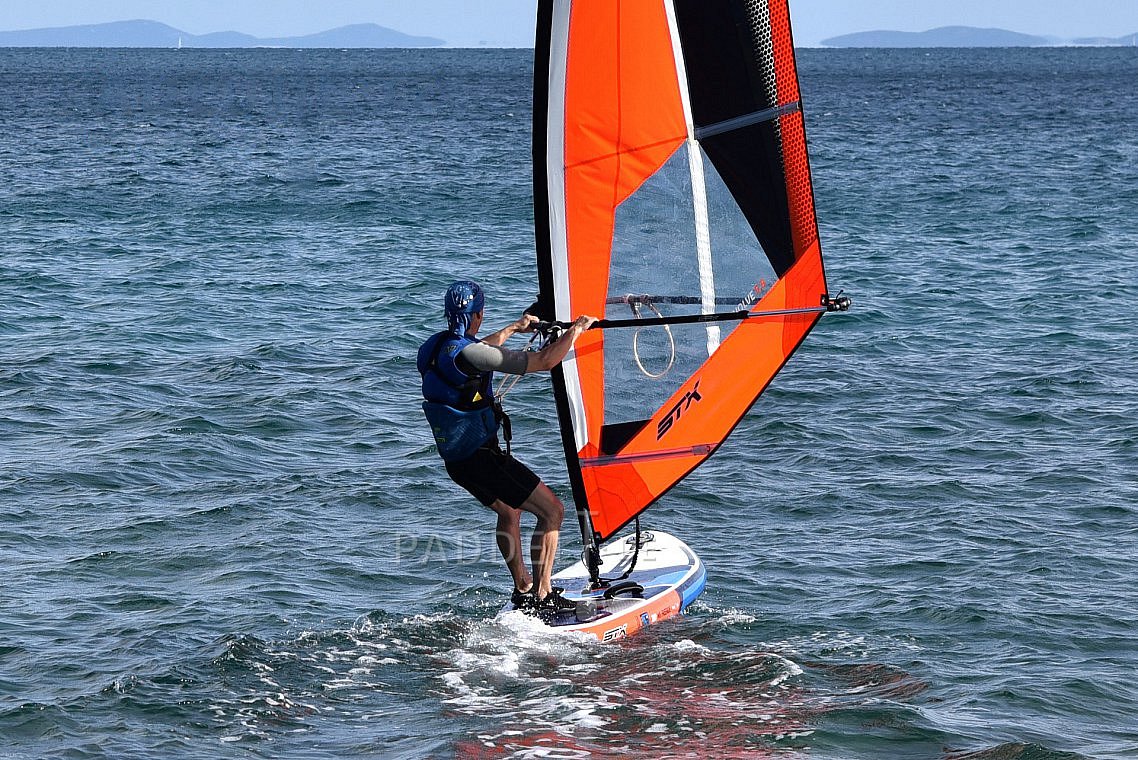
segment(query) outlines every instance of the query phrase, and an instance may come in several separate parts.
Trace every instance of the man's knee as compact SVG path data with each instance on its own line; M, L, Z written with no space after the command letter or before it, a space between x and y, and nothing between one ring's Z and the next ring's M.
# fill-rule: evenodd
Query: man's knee
M554 493L542 482L535 490L530 499L534 507L534 513L540 518L558 525L562 522L564 515L564 506Z
M556 529L562 524L564 516L564 508L560 501L554 501L541 516L552 528Z

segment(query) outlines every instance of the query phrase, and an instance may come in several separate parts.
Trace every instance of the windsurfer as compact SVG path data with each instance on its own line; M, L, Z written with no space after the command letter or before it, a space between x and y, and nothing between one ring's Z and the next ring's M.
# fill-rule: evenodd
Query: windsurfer
M494 371L518 375L551 370L564 359L575 340L597 320L590 316L579 316L569 329L538 352L510 350L502 346L511 335L534 332L539 319L528 313L504 328L481 339L476 337L484 316L484 293L476 283L465 281L452 283L445 296L445 311L449 329L431 336L419 349L417 363L423 382L424 409L449 476L497 515L496 542L514 582L512 601L516 608L536 612L574 608L550 583L564 509L562 502L528 467L500 448L497 432L505 421L508 441L508 420L494 399L492 376ZM531 573L521 556L520 515L523 510L534 515L538 520L530 541Z

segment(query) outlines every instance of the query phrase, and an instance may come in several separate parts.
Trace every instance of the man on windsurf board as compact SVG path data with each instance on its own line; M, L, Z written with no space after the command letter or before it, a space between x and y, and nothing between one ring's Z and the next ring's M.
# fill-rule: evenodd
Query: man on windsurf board
M500 427L509 441L509 423L495 399L492 381L493 371L517 375L553 369L565 358L574 341L597 321L594 317L579 316L569 329L538 352L517 351L502 347L511 335L533 333L539 319L528 313L504 328L479 340L477 333L483 321L485 296L476 282L460 281L447 288L444 308L449 328L430 337L418 350L417 365L422 378L423 407L449 477L497 514L496 541L514 581L512 600L515 608L538 614L574 608L576 604L563 598L550 582L564 511L563 503L528 467L500 448L498 437ZM521 556L520 512L533 513L538 521L531 538L532 576Z

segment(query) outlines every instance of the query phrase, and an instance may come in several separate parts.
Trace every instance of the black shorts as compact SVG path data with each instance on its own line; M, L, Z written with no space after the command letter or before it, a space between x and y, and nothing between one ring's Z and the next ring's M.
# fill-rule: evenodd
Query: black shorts
M468 491L485 506L490 506L495 500L500 500L512 508L519 509L542 481L528 467L510 455L501 450L495 440L477 450L473 456L463 460L446 464L446 470L453 481Z

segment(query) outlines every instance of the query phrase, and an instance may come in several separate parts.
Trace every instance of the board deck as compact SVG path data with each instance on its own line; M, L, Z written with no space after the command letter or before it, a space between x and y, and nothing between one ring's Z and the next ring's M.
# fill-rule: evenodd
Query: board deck
M704 591L706 573L702 562L684 542L667 533L642 531L640 548L633 571L621 584L633 583L643 588L642 592L605 599L606 589L590 591L588 587L588 571L581 560L553 576L553 584L564 588L563 597L577 603L577 611L566 610L547 622L554 630L580 632L594 636L602 642L610 642L630 636L646 627L679 614ZM602 577L618 578L626 572L632 562L635 548L635 536L605 544L601 549ZM508 604L501 614L513 613L513 607Z

